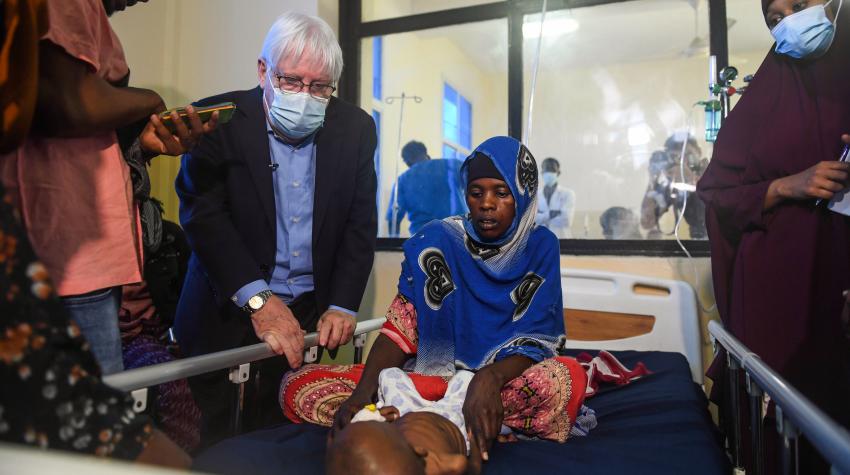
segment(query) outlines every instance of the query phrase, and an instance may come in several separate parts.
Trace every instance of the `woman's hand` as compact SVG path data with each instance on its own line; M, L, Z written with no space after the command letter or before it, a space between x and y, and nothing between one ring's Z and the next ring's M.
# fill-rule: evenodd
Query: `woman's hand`
M381 332L373 344L366 363L359 381L351 396L341 404L334 417L334 421L328 436L330 442L336 434L349 424L353 416L366 405L374 402L378 389L380 372L387 368L401 368L411 355L405 354L398 345L386 335Z
M814 199L831 200L834 195L847 187L850 174L850 163L834 161L823 161L802 172L775 180L770 184L765 202L765 210L770 209L783 200L801 200Z
M149 122L139 137L143 151L151 153L176 156L185 153L193 148L201 136L212 131L216 128L218 117L218 111L214 112L208 122L203 123L192 105L186 107L189 126L182 120L177 112L172 112L171 119L175 125L176 133L172 133L162 122L157 114L151 115Z
M500 431L504 415L504 409L501 398L501 389L504 384L501 377L489 367L485 367L474 376L469 385L463 408L464 418L471 445L476 446L482 460L488 461L489 457L488 453L493 443Z
M504 358L481 369L477 372L470 382L463 408L463 413L471 447L471 454L470 458L474 458L472 454L480 453L480 460L489 461L489 450L500 432L504 416L504 409L501 398L501 388L515 378L519 377L523 372L533 365L534 361L527 357L519 354L515 354Z
M333 424L328 435L328 442L332 441L336 434L347 426L350 422L354 415L367 405L373 403L373 395L364 390L358 391L359 385L348 399L342 403L335 414Z

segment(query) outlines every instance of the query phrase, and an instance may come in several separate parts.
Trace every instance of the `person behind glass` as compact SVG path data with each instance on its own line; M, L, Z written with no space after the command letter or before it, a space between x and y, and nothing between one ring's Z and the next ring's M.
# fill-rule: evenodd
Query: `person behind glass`
M400 224L406 213L410 221L410 235L414 234L430 221L466 212L462 189L459 178L459 171L462 163L460 160L447 158L434 160L428 155L426 146L421 142L413 140L403 146L401 153L403 159L409 169L400 175L397 182L397 201L395 185L391 195L386 217L390 236L398 236Z
M37 101L33 122L33 132L19 147L0 157L0 177L22 215L33 250L46 267L66 308L87 339L104 375L123 370L118 314L122 285L136 283L142 280L142 255L140 219L128 162L131 158L143 164L159 154L178 155L190 148L199 135L214 128L215 120L203 126L195 112L191 116L191 131L180 119L177 135L170 134L155 114L165 108L161 97L155 91L126 87L129 71L120 42L109 24L107 10L114 11L118 0L46 0L49 28L41 38L38 54L38 74L27 80L38 82ZM134 141L123 150L115 129L133 128Z
M302 365L305 332L319 331L319 345L332 350L352 339L357 313L372 266L377 229L375 202L376 178L373 160L377 139L374 121L361 109L332 96L343 68L341 49L331 28L320 18L291 12L280 15L267 33L257 63L258 88L229 92L202 100L200 105L232 101L238 106L230 122L202 139L194 150L184 156L176 187L180 202L180 219L193 252L176 315L175 329L178 342L187 355L198 355L266 341L278 356L251 366L260 370L259 381L248 387L244 429L262 427L282 420L275 394L284 371ZM229 398L223 396L231 386L223 374L215 373L192 379L190 385L203 414L202 446L228 434Z
M639 229L639 222L634 212L624 207L610 207L600 217L600 224L602 228L604 238L609 240L628 239L643 239Z
M559 185L558 180L560 173L560 165L557 159L550 157L543 160L541 165L543 185L538 192L538 208L535 220L537 225L544 226L553 232L560 239L571 239L570 227L573 221L575 202L575 195L574 191Z
M732 109L719 134L709 166L698 184L698 192L706 204L714 287L719 312L726 328L768 365L839 424L850 427L850 342L842 329L843 291L850 288L850 218L827 209L828 200L847 187L850 164L837 161L850 141L850 8L840 8L847 0L798 2L791 0L763 0L762 5L765 21L777 43L761 64L741 101ZM800 473L829 473L829 467L806 442L800 443ZM723 384L724 357L720 355L708 373L718 387ZM768 428L767 448L780 443ZM770 457L764 472L770 474L777 457Z
M652 154L649 164L650 180L641 205L641 227L648 231L647 239L661 239L663 234L659 222L662 216L672 207L675 214L675 222L678 222L684 206L684 219L688 225L691 239L706 239L703 202L696 194L683 188L695 185L705 168L707 161L701 158L701 150L695 138L689 135L685 146L682 134L674 134L666 140L663 151L657 151ZM684 157L681 151L685 147ZM683 159L684 168L680 165Z

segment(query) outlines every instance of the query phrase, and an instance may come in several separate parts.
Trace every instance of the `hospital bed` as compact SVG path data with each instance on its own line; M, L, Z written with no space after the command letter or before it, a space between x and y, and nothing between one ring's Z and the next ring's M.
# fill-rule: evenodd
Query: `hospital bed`
M498 445L485 467L485 473L513 473L519 468L528 473L567 472L593 474L717 474L730 472L730 463L707 409L707 402L700 384L703 372L696 300L692 288L682 282L615 273L567 269L562 272L568 354L605 349L610 351L629 368L642 361L653 373L624 387L604 388L585 403L596 411L599 425L586 437L576 437L563 444L540 441L524 441ZM196 469L214 473L233 473L257 475L265 473L322 473L327 429L307 424L290 424L267 430L244 434L225 441L205 452L196 461ZM253 346L129 371L104 378L109 384L134 393L140 411L146 404L147 388L171 380L223 368L231 368L230 377L235 386L245 384L249 363L273 355L264 343ZM358 323L355 360L360 360L367 333L381 327L383 318ZM310 334L305 340L307 346L316 345L316 334ZM308 351L307 360L316 354ZM238 413L233 422L238 428Z
M728 460L719 442L719 436L707 409L707 402L701 386L703 372L696 301L692 288L683 282L621 274L565 268L562 272L564 315L568 337L566 354L574 355L586 350L594 356L595 350L608 349L629 368L642 361L653 373L624 387L604 388L585 403L597 412L598 426L588 437L576 437L563 444L541 441L523 441L500 445L491 452L491 460L485 465L485 473L513 473L520 466L528 473L642 474L711 474L728 473ZM291 425L247 434L224 442L199 458L197 468L218 473L322 473L326 429L309 425Z

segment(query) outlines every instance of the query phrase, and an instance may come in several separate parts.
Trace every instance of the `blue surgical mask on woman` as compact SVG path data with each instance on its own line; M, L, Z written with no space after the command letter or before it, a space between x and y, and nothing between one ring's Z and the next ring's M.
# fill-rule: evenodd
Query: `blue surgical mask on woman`
M832 0L825 4L812 6L787 17L782 20L771 32L776 41L776 52L798 59L820 57L828 51L835 37L835 23L830 21L826 14L825 8ZM840 11L843 0L841 0L836 17Z
M546 186L550 186L556 183L557 179L557 174L553 172L543 172L542 175L542 179L544 183Z
M302 139L316 131L324 122L326 108L329 100L314 97L306 92L288 92L275 86L267 74L267 79L272 86L274 97L272 104L267 107L270 121L273 128L285 136L292 139Z

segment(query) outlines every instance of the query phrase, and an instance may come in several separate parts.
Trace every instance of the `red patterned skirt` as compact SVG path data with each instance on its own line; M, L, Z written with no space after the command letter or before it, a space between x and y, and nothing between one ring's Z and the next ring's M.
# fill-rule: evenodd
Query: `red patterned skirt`
M504 410L504 424L514 430L531 437L563 442L567 439L584 399L587 377L584 369L575 359L566 357L554 357L543 361L530 367L520 376L512 380L502 388L501 394ZM307 365L299 370L287 373L282 382L280 393L280 402L287 418L297 423L307 422L327 426L331 425L335 412L354 390L362 374L363 364L353 365ZM448 381L442 377L410 373L411 379L422 397L429 400L439 400L445 393Z

